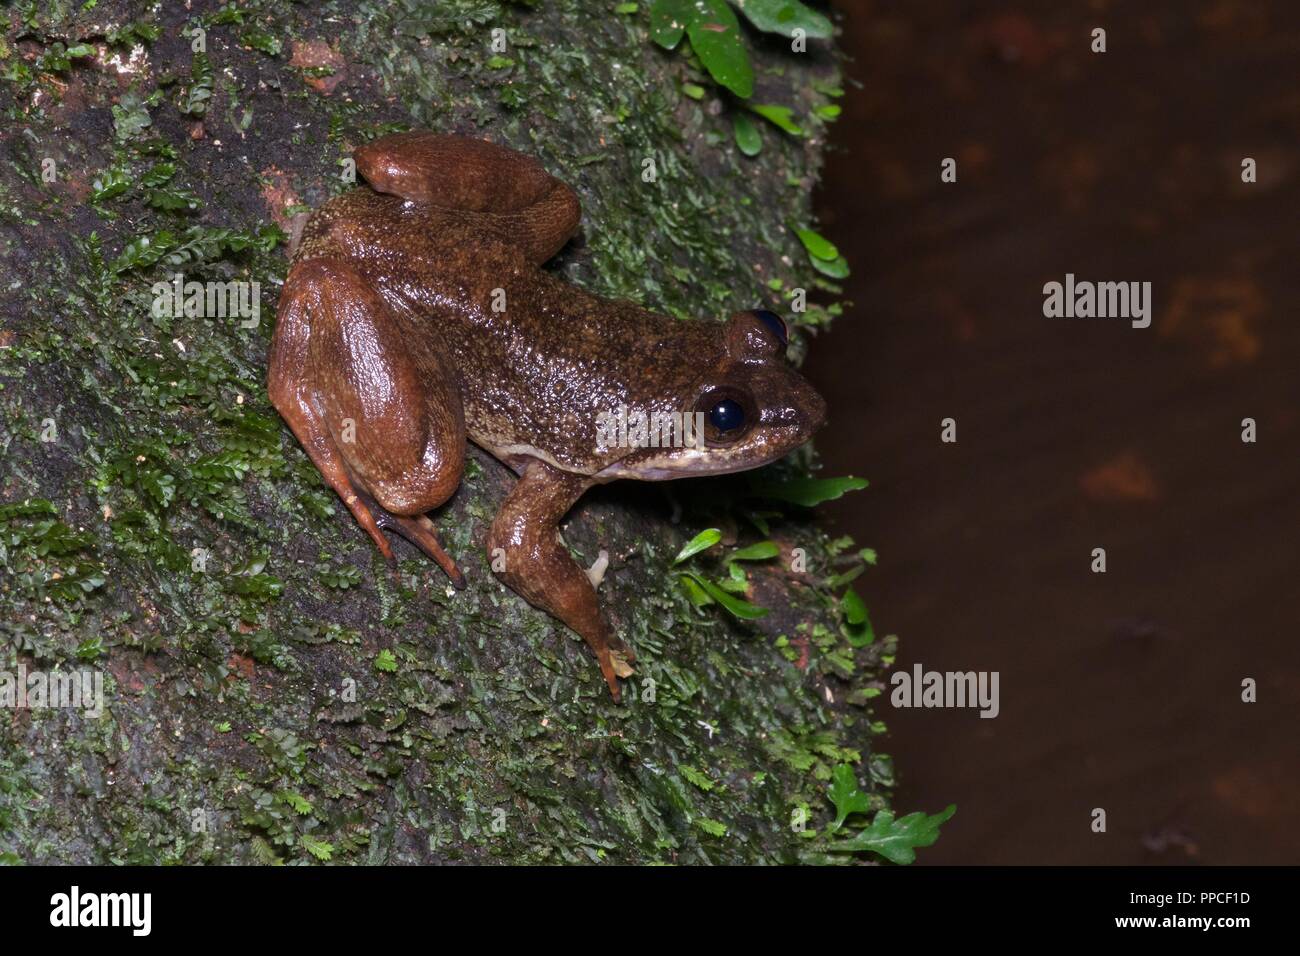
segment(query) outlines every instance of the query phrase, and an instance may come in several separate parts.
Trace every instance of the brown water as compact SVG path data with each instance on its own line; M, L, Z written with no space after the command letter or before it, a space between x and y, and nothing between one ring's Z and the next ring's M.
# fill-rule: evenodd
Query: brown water
M958 814L923 860L930 863L1300 863L1300 111L1300 4L1281 2L986 4L906 0L853 5L845 20L850 75L863 85L846 96L820 201L824 232L840 245L855 270L846 290L856 307L813 347L809 370L833 410L820 444L828 474L863 474L873 487L825 508L837 527L880 551L880 566L858 581L879 632L902 636L898 668L1000 671L1001 716L987 721L971 711L881 708L902 778L896 801L901 811L958 804ZM1155 319L1145 330L1120 319L1044 318L1042 285L1070 272L1081 279L1152 282ZM1258 161L1258 182L1243 185L1239 166L1246 155ZM1092 27L1107 27L1108 53L1089 52ZM940 183L942 158L958 159L958 183ZM957 443L940 442L941 419L957 420ZM1258 442L1241 442L1242 418L1258 421ZM1107 573L1090 572L1094 547L1106 548ZM1090 831L1092 809L1107 810L1107 833ZM1242 679L1258 682L1258 703L1242 703Z

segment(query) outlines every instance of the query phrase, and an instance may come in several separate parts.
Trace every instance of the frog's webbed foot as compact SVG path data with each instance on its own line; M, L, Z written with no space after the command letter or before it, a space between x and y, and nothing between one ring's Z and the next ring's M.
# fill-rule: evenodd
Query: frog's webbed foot
M327 482L335 490L390 564L396 561L382 528L388 528L411 540L443 568L458 588L465 578L441 546L426 513L452 496L464 471L465 435L459 392L431 350L414 353L383 300L357 271L338 259L317 258L294 265L281 295L271 353L268 386L269 396Z
M459 222L479 228L521 249L531 262L539 266L561 249L577 230L581 213L579 201L569 186L549 175L537 160L484 140L420 130L381 137L355 151L357 169L374 190L412 201L458 211Z
M615 702L622 696L618 678L633 675L634 652L612 630L599 607L596 594L586 571L572 558L559 537L558 522L591 483L587 478L561 471L537 459L531 463L498 512L488 536L488 548L495 570L498 558L505 562L497 576L524 599L558 618L583 637L595 655Z

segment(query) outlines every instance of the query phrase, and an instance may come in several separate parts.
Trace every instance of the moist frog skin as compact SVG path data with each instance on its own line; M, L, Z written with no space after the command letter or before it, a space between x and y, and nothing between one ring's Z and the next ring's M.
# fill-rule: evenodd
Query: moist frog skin
M787 361L785 323L768 310L739 311L723 322L683 320L587 293L541 268L579 230L580 208L576 194L531 158L487 141L421 131L385 136L355 151L357 168L367 183L324 204L306 223L281 295L269 362L269 396L321 473L390 563L395 559L384 531L399 533L439 564L458 588L466 578L443 548L428 513L450 498L462 480L467 440L483 448L520 476L488 530L486 546L499 579L526 600L567 624L590 645L615 701L620 697L619 678L632 675L635 653L610 627L587 572L570 556L559 535L559 521L588 488L617 479L659 480L742 471L774 461L806 442L825 420L825 402ZM699 441L663 447L611 445L598 434L602 418L619 409L633 409L647 416L698 415L705 427Z

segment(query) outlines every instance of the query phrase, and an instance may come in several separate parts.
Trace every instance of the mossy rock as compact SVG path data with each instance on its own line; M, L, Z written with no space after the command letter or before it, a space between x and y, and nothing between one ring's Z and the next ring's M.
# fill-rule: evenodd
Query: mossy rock
M606 487L588 495L566 522L566 540L584 562L611 555L601 599L640 659L622 706L612 703L585 644L494 581L482 550L485 530L513 478L499 464L475 451L460 490L438 518L442 538L472 582L454 594L439 570L401 542L398 581L319 477L265 397L265 359L292 216L342 190L349 151L373 136L412 125L486 135L533 154L582 196L585 231L552 266L580 285L702 321L757 304L784 310L798 287L829 303L838 291L818 278L791 227L807 225L824 129L812 118L802 139L766 126L759 155L744 157L731 138L738 105L682 50L668 53L651 43L645 7L571 0L536 7L485 0L161 5L104 1L13 4L0 13L0 276L0 671L91 668L104 674L106 709L97 717L66 709L23 709L0 721L0 860L31 862L795 861L830 813L824 794L833 765L849 762L883 808L892 782L888 757L873 754L870 702L893 647L845 624L839 600L858 559L807 516L746 498L746 478ZM714 525L728 540L688 564L707 578L727 578L729 543L776 539L784 557L745 564L746 599L771 611L751 624L691 601L672 561L684 541ZM839 75L829 44L802 54L750 33L759 102L782 103L811 118ZM154 284L184 279L259 282L260 322L153 313ZM816 305L796 318L800 350L833 311ZM765 480L807 471L807 455L767 470ZM793 548L805 551L807 572L788 571ZM492 50L492 30L505 30L506 53Z

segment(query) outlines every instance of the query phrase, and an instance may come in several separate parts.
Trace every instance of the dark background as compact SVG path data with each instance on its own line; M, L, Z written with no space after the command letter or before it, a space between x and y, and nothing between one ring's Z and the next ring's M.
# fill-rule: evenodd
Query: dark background
M853 4L843 19L851 78L820 198L821 220L854 269L845 291L855 307L813 346L808 371L831 405L831 423L819 440L827 474L862 474L873 486L827 507L836 528L879 550L880 564L857 582L879 632L901 635L899 668L1000 671L1002 715L989 721L968 710L897 710L880 698L901 777L898 812L958 804L958 813L922 863L1300 863L1300 665L1300 494L1300 322L1295 311L1300 284L1300 5L1287 1L1010 4L906 1ZM1080 279L1153 282L1153 326L1141 330L1120 319L1045 319L1041 286L1070 272ZM958 159L958 183L940 183L940 160ZM1091 833L1091 808L1107 809L1108 833ZM1091 53L1091 29L1106 27L1108 53ZM957 444L940 443L942 418L957 419ZM1108 573L1090 573L1092 548L1106 548ZM1259 703L1240 701L1242 678L1257 680ZM1257 159L1258 183L1240 182L1244 156ZM1240 441L1242 418L1257 419L1258 443Z

